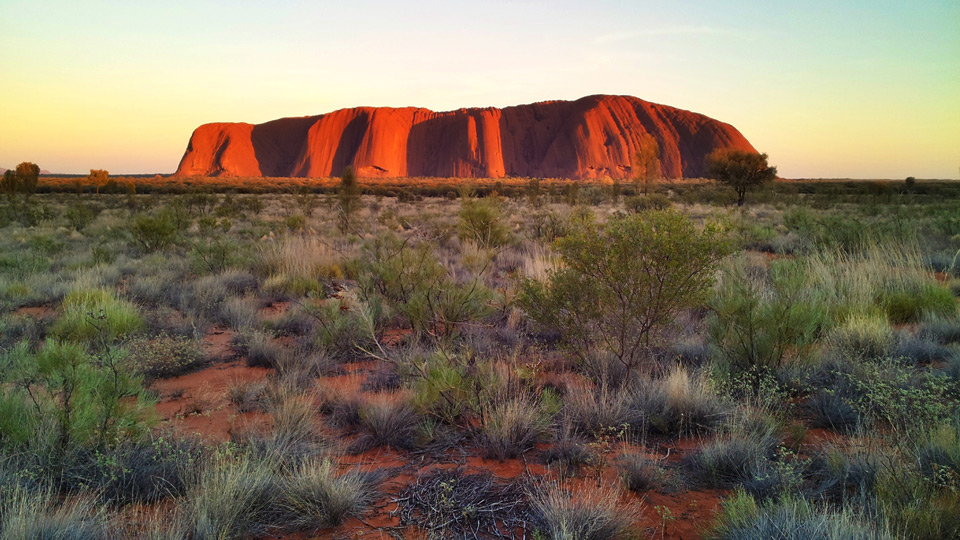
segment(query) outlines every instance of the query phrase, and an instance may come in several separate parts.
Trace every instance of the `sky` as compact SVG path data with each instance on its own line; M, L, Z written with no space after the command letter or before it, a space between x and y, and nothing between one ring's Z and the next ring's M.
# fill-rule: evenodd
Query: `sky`
M511 105L600 94L623 94L701 113L733 125L788 178L958 178L960 174L960 0L658 1L365 1L336 2L260 1L173 1L0 0L0 168L28 160L57 173L85 173L93 167L116 173L173 173L195 128L204 123L222 121L263 122L282 117L314 115L353 106L419 106L436 110Z

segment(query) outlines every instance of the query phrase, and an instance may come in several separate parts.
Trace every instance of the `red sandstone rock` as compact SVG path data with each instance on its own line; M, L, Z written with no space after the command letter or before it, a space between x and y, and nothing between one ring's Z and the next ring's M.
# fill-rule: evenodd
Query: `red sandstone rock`
M363 107L339 110L319 116L281 119L262 124L228 123L205 124L195 130L176 173L182 176L277 176L322 177L339 175L347 164L353 166L361 177L485 177L630 178L632 157L643 134L651 133L660 145L662 175L667 178L704 176L706 156L717 147L756 151L735 127L693 112L647 102L631 96L590 96L574 101L553 101L502 108L474 108L439 113L420 108Z

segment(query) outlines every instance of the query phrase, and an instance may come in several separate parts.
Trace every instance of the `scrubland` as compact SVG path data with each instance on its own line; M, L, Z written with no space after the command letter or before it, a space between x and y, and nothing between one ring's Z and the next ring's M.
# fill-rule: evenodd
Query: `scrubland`
M776 183L736 210L732 193L710 183L661 184L644 196L627 186L517 181L466 189L440 185L370 186L347 214L332 182L256 194L182 186L179 193L116 189L119 193L43 192L0 202L0 537L13 539L474 538L608 539L613 538L938 538L960 537L960 186L947 183Z

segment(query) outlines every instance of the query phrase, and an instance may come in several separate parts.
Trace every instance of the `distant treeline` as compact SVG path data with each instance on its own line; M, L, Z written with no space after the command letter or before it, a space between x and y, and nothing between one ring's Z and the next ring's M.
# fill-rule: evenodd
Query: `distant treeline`
M569 201L574 198L588 204L593 199L605 197L613 190L626 197L639 193L640 187L629 181L549 179L537 178L469 179L447 178L406 178L374 179L366 178L360 180L365 195L414 199L434 197L457 198L464 189L481 198L495 194L505 197L525 197L534 189L541 195ZM158 175L124 175L110 178L108 184L100 188L101 194L183 194L200 192L249 194L268 193L304 193L331 194L337 191L340 178L242 177L170 177ZM831 199L858 197L960 197L960 182L945 180L896 181L892 180L783 180L771 183L756 194L753 202L776 202L780 197L809 195ZM691 203L726 204L732 200L734 191L711 180L699 179L663 180L655 185L653 192L670 194L672 198ZM37 193L95 193L97 186L87 183L84 175L40 176Z

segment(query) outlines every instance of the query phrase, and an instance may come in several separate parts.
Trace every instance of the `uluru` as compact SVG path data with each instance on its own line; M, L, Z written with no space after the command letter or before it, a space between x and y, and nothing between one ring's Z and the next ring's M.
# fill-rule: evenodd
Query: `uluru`
M326 177L338 175L350 164L364 177L541 177L587 179L631 177L631 162L645 133L653 136L659 144L662 176L669 178L705 176L705 157L716 148L756 151L743 135L731 125L696 113L627 96L593 95L573 101L548 101L502 108L466 108L439 113L423 108L362 107L343 109L316 116L285 118L254 125L246 123L209 123L195 129L176 173L180 176Z

